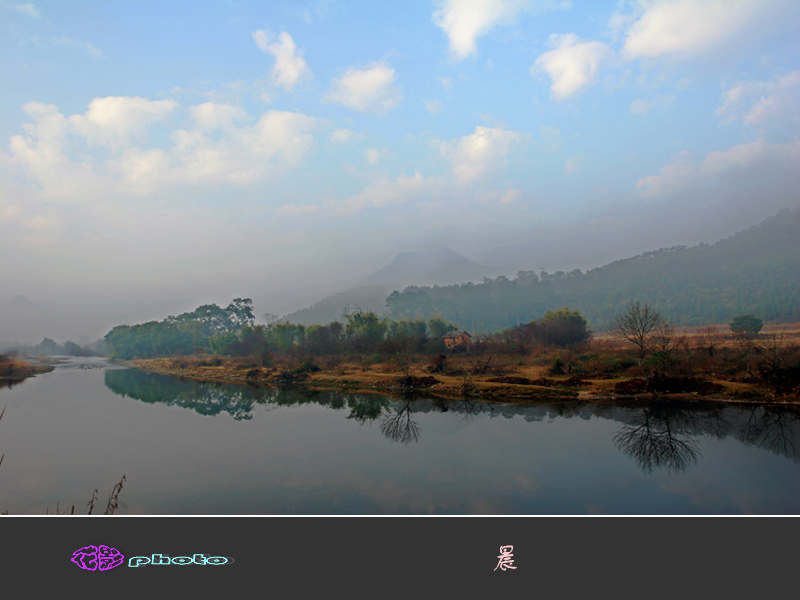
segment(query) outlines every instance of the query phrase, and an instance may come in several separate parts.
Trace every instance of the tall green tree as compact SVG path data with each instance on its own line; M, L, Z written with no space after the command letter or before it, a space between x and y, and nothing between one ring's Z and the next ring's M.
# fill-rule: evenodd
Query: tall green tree
M387 320L379 318L374 312L370 311L366 312L358 308L357 310L345 315L347 323L345 328L348 339L354 350L359 351L375 351L384 338L388 329Z
M555 311L548 311L538 323L541 339L546 343L563 347L571 346L588 340L591 334L588 328L586 319L577 311L565 307Z
M751 314L737 316L732 319L729 325L730 329L734 334L747 336L748 337L756 337L763 327L763 321Z

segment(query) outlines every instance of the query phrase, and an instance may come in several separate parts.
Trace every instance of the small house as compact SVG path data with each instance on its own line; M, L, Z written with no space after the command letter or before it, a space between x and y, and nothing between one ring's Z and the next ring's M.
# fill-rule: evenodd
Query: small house
M469 348L471 335L465 331L452 331L444 334L444 344L447 349L464 348Z

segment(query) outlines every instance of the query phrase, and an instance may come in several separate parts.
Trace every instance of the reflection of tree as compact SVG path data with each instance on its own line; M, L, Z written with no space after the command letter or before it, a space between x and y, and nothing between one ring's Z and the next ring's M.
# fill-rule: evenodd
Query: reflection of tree
M380 430L388 439L405 444L418 441L420 433L418 425L412 418L411 401L406 401L400 410L395 409L394 413L388 412L382 416L380 424Z
M494 408L491 404L477 401L469 397L463 397L456 400L448 400L438 399L434 401L434 405L442 413L451 411L463 415L462 419L467 422L475 416L485 412L493 412Z
M162 403L168 405L189 408L202 415L211 416L227 413L236 420L251 420L253 407L263 394L260 390L241 386L227 386L216 384L180 380L172 377L143 372L135 369L105 370L105 384L112 392L148 403Z
M752 407L747 421L743 428L742 438L744 442L780 455L799 460L800 454L796 438L800 419L800 413L783 409L771 407Z
M347 404L350 409L350 413L347 418L355 420L362 424L379 418L387 407L389 402L387 398L380 396L365 396L357 395L347 399Z
M684 471L692 463L696 463L700 451L698 442L693 438L680 433L695 425L692 413L685 411L675 410L665 405L655 404L643 409L630 423L626 423L613 437L615 445L627 456L634 459L642 470L649 473L655 469L664 467L670 472Z

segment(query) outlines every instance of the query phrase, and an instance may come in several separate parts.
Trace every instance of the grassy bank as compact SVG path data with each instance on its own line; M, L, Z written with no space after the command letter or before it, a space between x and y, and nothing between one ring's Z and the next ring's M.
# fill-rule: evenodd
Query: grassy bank
M4 383L13 384L38 374L49 372L54 369L54 365L46 359L32 359L0 354L0 384Z
M416 393L445 398L472 398L497 401L570 400L598 401L663 397L684 401L709 401L773 403L800 403L798 388L777 386L734 370L727 373L706 373L699 363L691 375L653 376L646 366L639 366L614 348L612 342L594 342L581 354L550 351L532 355L495 354L489 355L456 354L449 356L374 356L357 359L336 357L274 361L265 366L255 359L240 357L198 356L129 360L126 364L150 372L198 380L255 385L299 385L313 389L338 389L356 392L378 392L392 394Z

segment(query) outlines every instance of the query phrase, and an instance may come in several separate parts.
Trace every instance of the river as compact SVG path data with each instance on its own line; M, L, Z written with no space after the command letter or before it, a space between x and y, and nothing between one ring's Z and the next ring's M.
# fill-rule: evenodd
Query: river
M238 386L186 381L111 365L100 358L67 358L55 370L0 390L0 409L7 407L0 424L0 510L11 514L86 513L95 488L98 492L92 514L103 514L113 487L125 475L117 515L299 515L447 514L453 515L716 514L800 514L800 411L783 408L654 402L638 405L571 401L533 404L489 403Z

